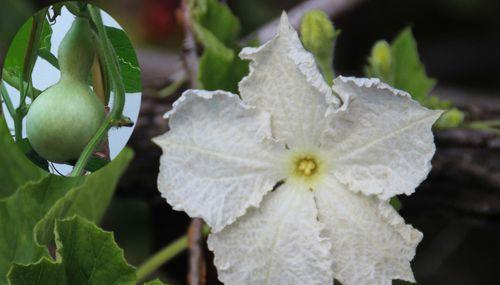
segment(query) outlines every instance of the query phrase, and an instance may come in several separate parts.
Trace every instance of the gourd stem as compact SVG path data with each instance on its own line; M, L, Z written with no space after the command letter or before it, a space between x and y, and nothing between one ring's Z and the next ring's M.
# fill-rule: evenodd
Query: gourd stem
M114 122L120 120L122 117L125 101L125 89L118 65L114 55L113 48L107 35L105 29L101 16L101 10L91 5L87 6L92 21L97 29L98 36L103 48L104 62L106 66L113 84L114 98L113 107L103 123L94 136L84 149L73 169L70 176L79 176L83 174L86 165L92 154L99 145L104 137L112 126Z
M114 90L114 100L113 107L110 113L110 116L117 120L121 119L125 101L125 87L121 75L114 51L110 41L108 37L104 27L99 9L89 5L88 8L92 19L96 25L99 38L103 48L104 60L106 66L111 78L113 84Z
M84 149L71 173L71 176L80 176L83 172L88 161L90 157L94 151L100 144L104 136L108 131L112 125L112 120L110 116L108 116L98 130L94 136L87 145Z

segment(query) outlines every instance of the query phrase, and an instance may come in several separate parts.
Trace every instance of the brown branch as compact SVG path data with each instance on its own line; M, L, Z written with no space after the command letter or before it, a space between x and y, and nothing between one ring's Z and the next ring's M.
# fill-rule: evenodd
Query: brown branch
M206 266L205 261L203 257L203 248L204 238L202 233L203 223L202 219L198 218L194 218L191 222L188 232L189 263L189 267L188 282L189 285L205 285L206 281Z
M332 18L337 16L354 7L365 0L308 0L310 1L305 1L288 11L287 12L290 23L297 29L299 25L302 17L307 11L314 9L318 9L322 10ZM271 22L263 26L243 39L241 43L247 43L254 39L258 39L262 43L268 41L274 36L279 23L279 19L276 19Z
M181 62L179 57L175 54L163 51L139 49L138 55L143 73L143 80L145 87L156 89L163 87L169 83L185 76L186 70L181 68ZM311 9L320 9L326 12L332 19L354 7L365 0L310 0L304 2L293 8L287 11L291 23L294 27L298 27L301 18L304 13ZM258 38L262 43L272 38L276 31L278 20L274 20L263 26L253 33L241 40L240 44L244 46L249 41L253 39ZM197 70L197 57L188 56L187 63ZM194 48L188 50L195 50L194 36L190 38L186 37L184 46L193 46ZM195 77L196 73L190 73L189 77L191 82ZM184 26L184 30L189 29L189 19ZM192 33L186 33L187 36Z
M199 218L194 218L191 222L188 232L189 265L188 282L189 285L205 285L206 279L206 266L203 254L203 248L204 238L202 233L203 221ZM198 83L197 77L198 73L198 56L196 48L196 40L192 30L190 11L190 7L187 0L183 0L181 6L183 18L184 40L183 61L185 69L187 72L191 88L198 88Z
M197 88L198 86L197 73L198 75L198 56L196 46L196 40L194 35L192 31L192 25L190 21L190 9L189 4L187 0L183 0L181 4L183 19L184 40L183 59L184 65L187 72L191 88Z

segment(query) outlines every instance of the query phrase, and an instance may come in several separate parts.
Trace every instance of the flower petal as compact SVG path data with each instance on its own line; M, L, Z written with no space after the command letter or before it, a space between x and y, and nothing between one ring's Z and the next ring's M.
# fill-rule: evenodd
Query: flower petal
M313 55L305 50L301 43L295 30L290 26L286 14L283 12L277 36L259 48L244 48L240 54L241 58L252 60L250 64L250 74L239 83L239 90L244 102L271 113L273 134L277 138L286 142L288 146L318 146L320 136L326 122L325 113L329 106L334 109L340 104L340 100L332 95L332 90L325 82L316 65Z
M317 212L313 193L306 188L300 188L286 183L266 196L258 209L252 209L235 223L227 227L220 232L210 235L208 245L215 255L214 263L218 269L219 279L226 285L282 284L293 285L318 285L333 284L331 264L330 242L319 236L323 226L317 221Z
M379 199L375 196L368 197L360 193L354 193L330 176L326 178L324 183L314 189L319 212L319 221L325 225L325 233L330 239L332 245L331 249L333 257L333 269L335 278L345 285L391 285L393 279L397 279L415 282L409 262L414 258L416 247L422 238L422 234L410 225L406 225L404 221L388 202Z
M360 191L368 195L374 194L383 199L387 199L395 195L403 193L409 195L426 177L431 168L430 161L435 151L431 127L443 112L428 109L423 107L417 102L411 99L408 93L394 89L376 79L363 79L340 77L334 80L334 91L349 99L345 111L341 111L331 114L331 121L323 139L322 147L329 149L332 171L339 181L345 184L350 189L356 192Z
M170 118L170 131L154 140L163 150L160 162L160 170L158 185L163 197L177 210L184 210L192 217L201 217L217 232L243 214L249 206L258 206L264 195L283 177L275 160L284 148L271 138L270 119L268 114L244 105L236 95L221 91L188 90L174 104L174 109L166 115Z

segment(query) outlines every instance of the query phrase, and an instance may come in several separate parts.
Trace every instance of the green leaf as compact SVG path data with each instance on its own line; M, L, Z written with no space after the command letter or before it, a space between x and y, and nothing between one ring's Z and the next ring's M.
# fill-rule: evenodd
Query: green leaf
M424 65L420 61L416 42L411 31L408 27L399 34L392 44L392 49L394 68L394 85L396 88L404 90L411 94L413 99L423 103L436 83L436 80L428 77L426 73Z
M120 155L104 168L97 172L87 176L70 178L52 175L46 177L37 182L28 183L10 196L0 201L0 256L0 284L6 284L5 276L12 263L26 263L34 262L47 255L47 251L40 244L48 244L52 238L52 231L55 219L77 214L94 221L99 221L108 205L118 180L133 156L131 150L125 149Z
M48 174L35 165L27 158L19 147L15 143L12 139L10 132L5 122L4 117L0 116L0 198L6 197L12 194L20 187L31 181L37 181Z
M106 159L102 158L92 155L89 160L86 166L85 167L86 170L90 172L95 172L107 165L110 162Z
M42 33L41 37L40 50L42 50L50 52L51 48L51 42L52 32L53 32L50 24L47 19L46 21L43 21L43 26Z
M431 89L436 85L436 80L428 77L425 71L425 67L420 60L416 42L410 29L406 28L395 38L390 47L386 41L378 41L374 46L368 60L369 64L365 70L368 76L377 77L396 88L406 91L411 94L412 98L423 104L427 102Z
M144 285L164 285L166 284L162 282L158 279L155 279L155 280L144 283Z
M300 28L301 38L305 48L313 54L320 69L327 83L331 85L333 82L334 73L333 68L333 58L334 46L336 39L341 32L335 29L327 14L320 10L311 10L303 16Z
M197 36L198 40L202 43L206 50L216 54L225 61L229 61L233 59L235 55L233 50L225 46L222 42L217 39L217 37L207 29L195 22L192 22L193 30Z
M50 50L41 49L40 51L39 49L39 56L45 60L58 70L59 68L59 63L57 57L50 52Z
M426 73L424 65L420 61L416 42L411 31L408 27L400 33L392 43L390 47L386 41L378 41L372 49L371 55L368 60L369 64L365 70L368 76L377 77L398 89L404 90L411 94L412 98L424 105L428 104L429 93L436 84L436 80L428 77Z
M205 29L202 33L209 33L219 41L223 45L230 48L234 45L240 34L241 26L238 19L231 11L227 5L216 0L196 0L195 5L191 10L194 21ZM211 48L211 46L206 44L202 41L206 48ZM198 31L195 30L198 36Z
M21 284L26 285L30 284L37 285L68 284L135 284L136 280L135 269L126 262L123 253L114 240L113 234L100 229L94 224L78 217L56 222L55 228L57 251L57 258L56 262L45 256L35 264L25 265L15 264L10 271L8 277L11 285Z
M125 91L128 93L134 93L141 92L142 87L141 82L141 73L137 57L134 49L128 37L124 31L120 29L115 28L106 26L106 33L108 36L115 51L120 67L121 74L125 87Z
M28 46L33 24L33 17L30 17L29 20L24 23L12 41L5 58L3 70L4 73L8 73L8 78L18 81L21 77L23 72L25 56ZM50 53L51 44L50 40L52 35L52 28L46 19L43 23L42 33L41 35L39 53L41 50L45 53ZM11 82L7 81L12 87L19 87L19 82Z
M14 38L10 45L4 61L3 73L8 73L15 79L21 78L22 73L24 64L24 59L28 45L29 40L33 22L33 17L30 17L29 20L24 23ZM8 83L12 85L9 81Z
M233 14L227 5L216 0L193 0L191 10L193 20L192 24L195 35L205 48L199 64L198 79L204 89L212 90L221 89L233 92L237 92L237 87L238 83L248 72L248 62L240 59L237 55L239 49L236 42L240 35L241 26L237 17Z
M387 42L382 40L377 42L372 49L370 57L368 59L368 64L365 68L366 75L370 77L377 77L398 89L406 91L417 101L424 106L431 109L449 109L453 107L452 103L448 101L443 101L434 96L430 96L430 92L436 84L436 80L428 77L426 73L425 68L419 57L416 41L413 36L411 29L407 28L399 34L390 46ZM464 113L455 108L445 113L434 126L438 128L451 128L459 126L463 121L464 117Z
M235 57L231 60L227 60L217 54L206 50L200 59L198 78L204 89L211 90L215 90L219 89L229 91L234 93L238 93L238 83L248 72L248 62L240 59L239 57Z
M35 235L39 244L47 244L51 242L53 228L55 220L74 215L78 215L97 223L101 220L111 200L120 177L130 161L133 155L131 149L124 149L120 155L108 165L97 172L88 176L84 182L77 187L71 189L60 199L55 203L43 218L39 221L35 227Z
M62 177L53 176L49 176L39 182L27 184L5 200L0 201L0 234L0 284L7 284L6 275L12 263L28 263L33 262L48 254L45 248L37 244L34 239L33 229L35 225L58 199L64 195L68 188L74 187L80 183L83 178L67 180Z
M25 155L28 158L36 165L42 169L48 172L49 170L49 166L48 161L41 157L32 147L28 139L24 138L20 140L15 143L20 147L22 151Z
M227 62L232 61L236 55L233 48L240 34L241 27L238 19L231 11L227 5L216 0L196 0L193 7L191 9L191 13L193 17L192 26L197 39L202 43L205 49L215 54Z

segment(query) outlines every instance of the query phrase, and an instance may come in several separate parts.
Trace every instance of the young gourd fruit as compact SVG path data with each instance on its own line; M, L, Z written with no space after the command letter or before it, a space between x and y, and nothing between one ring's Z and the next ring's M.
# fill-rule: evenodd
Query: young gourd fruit
M35 151L41 156L49 161L60 163L76 159L79 157L84 148L95 134L105 118L104 106L98 98L90 88L87 82L94 59L94 50L90 25L87 19L77 17L60 44L58 51L58 57L61 76L59 82L42 92L34 101L29 108L26 120L27 137Z

